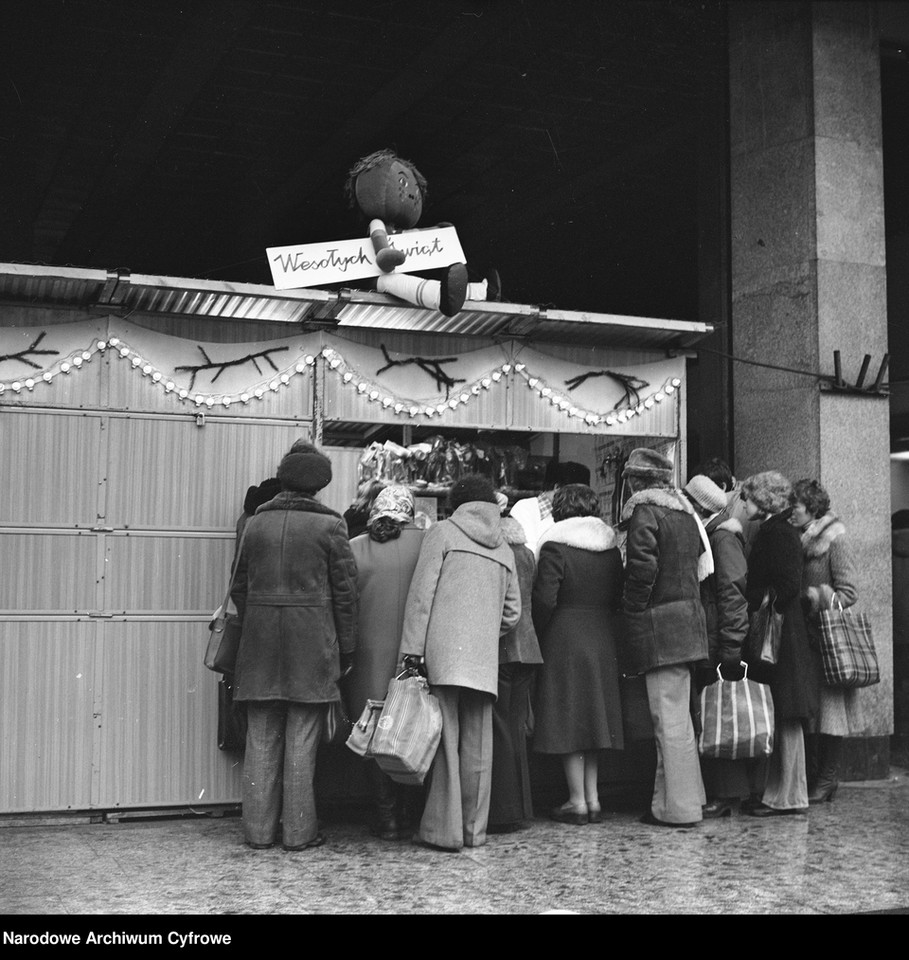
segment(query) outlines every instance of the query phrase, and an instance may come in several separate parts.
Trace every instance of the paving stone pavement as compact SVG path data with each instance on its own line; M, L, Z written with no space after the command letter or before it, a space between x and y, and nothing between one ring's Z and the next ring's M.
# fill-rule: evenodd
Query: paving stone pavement
M75 918L177 917L240 918L313 915L490 915L568 913L584 915L805 915L909 912L909 770L894 767L888 780L842 784L834 802L812 807L807 815L761 819L739 814L678 831L639 823L640 810L620 803L604 804L604 823L579 827L552 822L541 813L524 832L491 836L486 846L457 853L439 852L404 842L383 842L370 834L361 811L334 812L324 823L325 846L293 855L278 847L258 852L244 846L241 820L235 816L122 820L117 823L26 823L0 827L0 909L2 929L25 929Z

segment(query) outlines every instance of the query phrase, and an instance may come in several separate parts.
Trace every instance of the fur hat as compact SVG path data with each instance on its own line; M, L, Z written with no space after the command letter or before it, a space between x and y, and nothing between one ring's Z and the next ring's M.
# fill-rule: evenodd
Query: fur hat
M673 464L671 460L657 451L650 448L635 448L629 455L621 475L625 478L631 477L655 481L672 482Z
M282 460L277 471L277 477L281 484L282 489L308 493L314 493L325 487L332 479L331 463L328 457L317 451L311 452L289 453Z
M278 478L274 477L263 480L261 484L249 487L244 499L243 510L246 514L250 515L254 514L259 506L264 503L269 501L281 491L281 485Z
M726 507L727 501L724 491L713 481L707 476L700 474L692 477L684 488L685 492L706 511L712 514L718 513Z

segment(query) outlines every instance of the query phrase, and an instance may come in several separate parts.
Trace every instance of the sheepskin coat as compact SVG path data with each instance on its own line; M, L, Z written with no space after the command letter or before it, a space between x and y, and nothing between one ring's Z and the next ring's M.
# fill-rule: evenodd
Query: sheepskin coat
M259 507L255 515L248 519L232 594L243 626L235 676L235 699L239 701L282 700L306 704L339 700L340 653L353 653L357 644L357 597L356 568L342 517L315 499L296 492L284 491Z
M536 571L536 562L533 552L527 545L525 532L521 523L513 518L504 516L501 521L501 527L504 540L512 548L521 598L521 615L517 624L501 636L499 656L500 664L513 663L540 664L542 660L538 638L533 623L531 609L532 590Z
M623 573L621 556L613 529L598 517L577 517L558 521L543 534L532 602L533 619L541 644L543 664L538 674L534 700L534 751L561 754L584 750L617 749L624 747L616 640L620 628Z
M807 632L801 597L802 591L803 551L798 530L788 522L792 512L790 508L763 521L748 558L748 577L746 594L750 616L760 607L766 590L772 588L776 596L775 607L783 616L779 660L775 667L769 667L756 663L749 664L749 678L770 685L776 719L813 721L817 713L819 680L810 656Z
M660 667L708 659L708 640L697 572L702 543L691 504L680 492L670 488L652 487L633 494L623 509L622 520L627 521L626 562L623 606L625 627L620 656L626 674L637 674Z
M701 583L701 598L704 605L711 665L725 664L735 666L740 663L743 643L747 633L749 621L746 596L747 571L746 540L742 525L737 519L725 517L723 512L708 520L705 526L714 560L714 572Z
M520 621L521 601L513 551L502 535L499 508L495 503L473 501L460 505L449 518L431 526L425 535L408 595L399 658L408 655L424 656L430 684L458 686L497 695L500 636Z

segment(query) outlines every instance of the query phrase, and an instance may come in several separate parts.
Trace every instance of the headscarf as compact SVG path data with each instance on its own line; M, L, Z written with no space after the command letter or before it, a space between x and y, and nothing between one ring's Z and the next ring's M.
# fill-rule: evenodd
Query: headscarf
M403 523L413 522L415 513L415 506L413 496L408 488L399 484L393 484L382 489L376 497L370 512L367 526L371 526L378 518L385 517Z

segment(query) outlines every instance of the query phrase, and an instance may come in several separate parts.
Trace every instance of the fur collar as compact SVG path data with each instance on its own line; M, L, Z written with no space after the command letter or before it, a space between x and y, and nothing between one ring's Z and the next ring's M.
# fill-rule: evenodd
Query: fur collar
M720 530L727 531L744 538L744 531L741 522L736 518L725 518L721 512L706 524L706 529L709 534Z
M342 519L340 514L313 498L295 491L283 491L270 500L258 507L256 514L271 510L291 510L329 515Z
M689 501L678 491L673 488L664 488L654 487L637 492L627 501L622 511L622 520L624 521L630 518L636 506L640 504L652 505L693 515L693 509Z
M616 535L611 527L598 517L573 517L556 523L546 531L540 540L540 547L547 542L559 543L593 552L602 552L616 546Z
M525 531L521 523L515 518L509 516L501 518L501 529L505 542L512 544L526 544L527 540Z
M828 513L823 516L807 524L801 534L801 540L805 556L809 558L816 558L826 554L834 540L846 532L844 524L832 513Z

